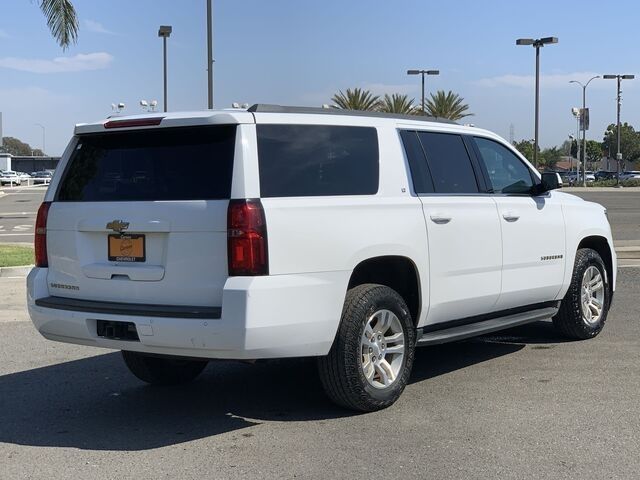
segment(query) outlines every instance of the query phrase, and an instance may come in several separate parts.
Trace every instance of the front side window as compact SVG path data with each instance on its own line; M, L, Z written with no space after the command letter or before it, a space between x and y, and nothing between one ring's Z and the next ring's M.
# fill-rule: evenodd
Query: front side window
M478 193L479 190L472 163L461 135L430 132L419 132L418 135L426 155L433 182L435 192L456 194L465 193Z
M527 194L531 193L534 184L530 170L516 155L507 148L499 143L485 138L478 137L474 137L476 143L480 152L481 160L484 164L490 180L492 189L495 193L516 194Z
M292 197L346 195L372 195L378 192L379 174L379 160L377 130L371 127L311 125L266 124L257 126L257 133L261 197Z

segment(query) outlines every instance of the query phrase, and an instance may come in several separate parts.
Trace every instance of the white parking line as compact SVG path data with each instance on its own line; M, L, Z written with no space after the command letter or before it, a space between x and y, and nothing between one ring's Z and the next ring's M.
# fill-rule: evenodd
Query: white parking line
M33 232L26 232L22 233L0 233L0 236L4 237L5 236L29 236L33 235Z
M8 212L4 213L0 212L0 217L5 216L10 216L29 215L35 215L38 213L36 212Z

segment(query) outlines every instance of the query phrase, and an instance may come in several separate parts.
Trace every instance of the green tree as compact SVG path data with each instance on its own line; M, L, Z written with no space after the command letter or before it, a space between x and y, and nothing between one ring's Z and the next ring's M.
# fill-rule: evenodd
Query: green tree
M518 142L514 141L513 145L529 162L533 163L533 154L534 150L533 146L533 142L529 140L522 140Z
M1 150L12 155L17 156L29 156L33 155L38 156L42 156L45 154L39 149L34 149L28 144L23 142L16 138L12 137L3 137L3 146Z
M340 109L366 111L374 111L378 109L380 104L380 100L379 96L373 95L370 91L357 88L352 90L347 88L346 92L340 91L332 97L333 106Z
M54 38L64 51L73 43L76 43L77 39L79 26L76 12L71 0L38 0L37 2L41 10L46 18L47 24Z
M403 114L414 114L418 113L414 104L414 99L409 99L408 95L398 94L396 93L391 95L385 94L383 99L380 103L379 108L380 112Z
M597 168L596 164L599 163L603 156L603 143L593 140L587 140L586 151L586 161L591 164L589 169L593 170Z
M538 158L538 163L539 167L543 167L544 169L551 170L555 169L556 165L560 160L564 152L559 148L554 146L554 147L544 149L539 153Z
M620 131L621 137L621 152L623 156L623 160L629 162L634 162L640 159L640 134L636 132L632 126L625 122L621 127ZM616 158L617 148L617 127L614 123L607 127L602 144L602 150L608 154L612 158Z
M458 120L474 114L468 112L469 106L464 103L464 99L457 94L450 91L446 92L441 89L434 94L430 94L430 98L427 99L425 108L427 115L452 120Z

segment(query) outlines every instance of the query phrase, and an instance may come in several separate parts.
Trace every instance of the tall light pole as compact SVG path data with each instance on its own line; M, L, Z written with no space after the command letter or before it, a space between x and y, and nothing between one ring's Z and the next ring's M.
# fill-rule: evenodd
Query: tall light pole
M214 102L213 99L213 67L214 61L213 57L212 22L212 0L207 0L207 62L208 84L208 109L213 109Z
M581 148L579 138L581 114L580 109L574 106L571 110L573 115L576 117L576 143L577 150L576 153L576 176L575 181L577 184L579 177L579 170L580 154Z
M45 126L39 123L35 123L35 125L40 127L42 130L42 149L43 157L45 154L45 150L46 146L45 141L46 140L45 133Z
M407 75L416 75L421 74L422 78L422 95L421 106L423 114L425 113L425 75L439 75L439 70L424 70L413 69L411 70L407 70Z
M164 112L167 112L167 40L170 36L172 32L172 27L164 25L159 27L158 36L163 38L163 56L164 78Z
M621 128L620 120L621 98L621 79L634 79L636 76L628 74L622 75L619 74L615 75L609 74L607 75L603 75L603 79L617 79L617 152L616 156L617 170L617 186L619 186L620 178L620 170L622 159L622 154L620 150Z
M521 38L516 40L516 45L531 45L535 48L536 54L536 65L535 88L535 125L534 138L535 142L534 149L534 165L537 170L538 165L537 163L539 143L539 56L540 48L547 44L553 44L558 43L558 37L545 37L540 39Z
M586 108L586 89L590 82L595 79L600 78L600 76L594 76L587 81L585 85L580 82L572 79L569 83L575 83L581 86L583 90L583 105L580 118L581 118L583 136L582 141L583 147L582 151L583 161L583 187L586 187L586 131L588 127L589 116L588 111Z

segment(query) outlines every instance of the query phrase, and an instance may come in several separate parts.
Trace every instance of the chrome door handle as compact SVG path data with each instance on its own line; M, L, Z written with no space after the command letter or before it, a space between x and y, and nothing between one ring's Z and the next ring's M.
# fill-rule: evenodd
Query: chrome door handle
M431 213L430 218L434 223L439 224L446 224L450 222L452 218L453 217L446 216L442 214L432 214Z
M512 211L509 211L502 214L503 218L508 222L513 222L517 221L520 217L517 213Z

